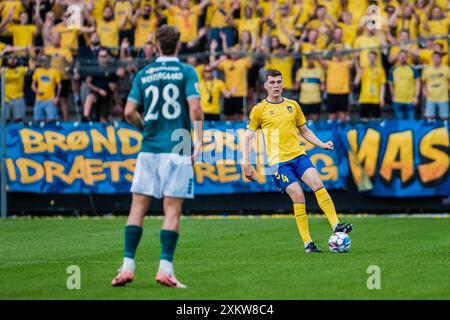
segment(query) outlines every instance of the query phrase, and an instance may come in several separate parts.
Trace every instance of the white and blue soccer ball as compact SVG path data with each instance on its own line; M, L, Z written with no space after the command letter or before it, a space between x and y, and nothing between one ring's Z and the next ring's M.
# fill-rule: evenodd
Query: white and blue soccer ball
M345 253L349 251L351 246L351 240L347 233L341 232L337 232L333 234L332 234L328 242L329 249L333 252L338 253Z

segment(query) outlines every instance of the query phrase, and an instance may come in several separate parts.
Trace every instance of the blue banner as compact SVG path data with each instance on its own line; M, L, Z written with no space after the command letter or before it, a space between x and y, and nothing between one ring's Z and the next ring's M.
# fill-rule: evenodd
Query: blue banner
M324 151L301 139L312 161L328 189L347 189L356 187L360 191L376 196L400 197L433 196L446 196L450 195L449 166L449 128L441 122L413 121L393 121L341 124L319 121L309 125L322 141L332 140L335 145L335 151ZM136 157L140 149L142 137L138 131L126 123L105 124L99 123L55 123L42 125L8 124L6 130L7 151L6 162L9 192L58 193L84 193L105 194L128 193L133 175ZM203 152L201 161L194 166L196 177L196 194L222 194L276 191L265 160L263 140L257 138L251 150L251 159L257 172L256 182L250 182L243 176L242 155L246 123L218 121L205 123Z

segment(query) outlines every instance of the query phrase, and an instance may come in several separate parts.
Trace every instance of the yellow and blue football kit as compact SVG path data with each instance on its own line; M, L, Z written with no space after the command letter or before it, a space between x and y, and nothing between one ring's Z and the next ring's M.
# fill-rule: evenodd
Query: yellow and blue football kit
M278 103L272 103L266 99L253 107L247 128L253 132L261 128L264 138L269 165L273 171L272 179L280 192L284 193L288 186L302 179L302 177L307 169L314 167L299 140L299 129L297 128L306 124L306 119L298 103L294 100L284 98ZM324 212L333 230L337 230L340 225L332 199L325 188L314 190L315 195L320 207ZM309 252L311 244L315 247L312 243L306 213L305 203L294 202L293 207L296 221L300 235L305 245L306 252Z
M289 185L301 179L304 172L309 168L314 167L306 154L305 149L300 143L298 127L306 124L306 119L298 103L294 100L284 98L280 103L274 103L264 100L255 106L251 111L248 129L255 131L261 128L264 138L269 165L273 171L272 178L280 192L284 192Z

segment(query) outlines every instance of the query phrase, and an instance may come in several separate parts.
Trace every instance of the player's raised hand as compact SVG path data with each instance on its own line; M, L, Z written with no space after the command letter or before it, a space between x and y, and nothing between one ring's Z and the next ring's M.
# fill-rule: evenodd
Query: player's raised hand
M334 149L334 145L332 141L326 141L328 142L324 143L323 148L324 150L328 150L333 151Z
M245 177L251 181L255 181L255 172L252 166L250 165L245 165L244 168L244 173Z

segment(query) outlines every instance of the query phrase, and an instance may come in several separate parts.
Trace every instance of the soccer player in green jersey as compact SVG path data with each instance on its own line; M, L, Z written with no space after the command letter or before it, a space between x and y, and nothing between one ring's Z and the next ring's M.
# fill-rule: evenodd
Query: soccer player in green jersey
M118 275L112 281L112 286L121 286L133 280L135 265L134 258L143 230L143 221L152 198L163 198L164 220L160 234L161 250L159 270L156 275L156 282L171 287L182 288L187 287L175 278L173 264L173 258L179 234L179 223L184 198L193 198L194 176L192 164L201 149L203 116L198 89L198 77L193 67L180 62L178 58L180 32L173 26L164 25L156 31L156 46L160 56L156 61L146 66L136 74L125 108L125 116L128 122L139 128L143 133L142 148L137 158L131 190L132 200L130 212L125 228L124 256L123 263ZM138 109L141 105L144 110L144 118L140 116ZM191 121L194 122L194 140L191 135ZM190 148L193 139L194 147Z

